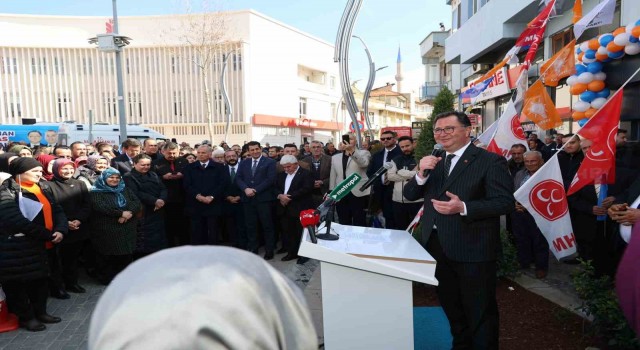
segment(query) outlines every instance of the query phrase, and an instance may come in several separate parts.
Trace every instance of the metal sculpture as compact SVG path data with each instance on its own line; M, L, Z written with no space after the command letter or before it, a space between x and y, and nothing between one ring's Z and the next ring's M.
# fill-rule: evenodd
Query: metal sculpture
M231 117L233 112L227 92L226 76L227 68L227 62L230 54L224 54L223 57L223 66L222 66L220 82L221 86L221 92L223 99L225 108L226 124L225 136L224 139L225 143L228 143L228 137L231 125Z
M369 63L369 76L367 84L362 101L362 107L364 111L364 118L368 130L370 135L370 139L374 140L375 138L369 117L369 113L368 103L371 91L375 80L376 72L375 63L365 42L359 36L353 35L353 37L358 39L364 47Z
M361 131L358 122L357 116L359 112L351 87L349 75L349 50L353 29L363 0L348 0L339 25L336 40L334 55L334 61L339 63L339 69L342 93L346 106L352 121L356 135L356 143L358 148L362 148L362 140Z

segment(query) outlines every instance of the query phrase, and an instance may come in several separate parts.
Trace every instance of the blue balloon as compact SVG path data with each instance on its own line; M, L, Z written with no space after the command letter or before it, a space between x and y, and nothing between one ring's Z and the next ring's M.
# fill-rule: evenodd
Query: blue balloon
M633 36L630 36L629 39L630 43L638 43L636 42L640 41L640 39Z
M582 101L590 103L591 102L597 97L596 93L591 91L586 91L582 93L579 96Z
M625 53L624 50L620 50L622 51L614 52L609 52L608 54L609 58L616 59L618 59L624 56Z
M603 66L601 63L596 61L596 62L589 63L587 66L587 71L594 74L599 72L602 70Z
M580 127L582 127L587 123L588 119L589 118L585 118L585 119L578 120L578 123Z
M576 75L579 75L587 71L587 67L586 66L581 64L578 64L574 67L576 67Z
M576 46L576 55L580 54L582 51L579 46Z
M635 26L640 26L640 20L637 20L635 24Z
M584 57L591 59L595 59L596 51L594 50L588 49L590 50L585 51Z
M612 34L608 33L601 36L598 40L601 46L605 47L611 42L614 40L614 36Z
M596 93L597 98L608 98L610 94L610 89L606 87L600 91Z

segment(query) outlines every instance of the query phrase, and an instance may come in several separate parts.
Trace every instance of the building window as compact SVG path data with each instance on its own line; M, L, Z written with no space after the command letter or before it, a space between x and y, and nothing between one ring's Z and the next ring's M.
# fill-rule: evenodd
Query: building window
M126 58L126 74L130 74L131 73L130 60L129 58Z
M460 25L460 5L458 5L454 10L452 13L452 31L454 31L458 29Z
M65 94L67 93L59 93L57 94L58 102L58 118L61 119L68 119L69 114L70 98Z
M139 92L128 92L129 108L129 116L131 117L135 117L136 115L141 118L142 116L142 110L141 93Z
M235 54L233 54L233 67L234 71L242 70L242 55L239 53Z
M103 99L105 107L105 111L107 112L107 116L110 117L116 117L117 113L116 98L111 96L107 93L103 93Z
M299 116L302 117L306 117L307 113L307 99L301 97L299 101Z
M174 116L178 117L178 116L182 117L183 116L183 112L182 95L180 91L174 91L173 97L174 109Z
M330 79L330 89L335 90L336 86L336 78L335 76L331 76Z
M172 57L171 60L171 70L172 74L180 74L180 65L179 58L176 57Z
M32 57L32 74L40 74L42 73L41 70L38 58Z
M13 74L17 74L17 58L5 57L3 58L2 59L2 74L9 73L13 72Z
M336 121L337 119L337 104L335 103L331 103L330 106L330 114L333 121Z
M55 74L59 75L63 75L65 73L64 70L64 62L63 58L55 57L54 58L54 70Z
M86 75L90 75L93 73L92 70L92 62L91 58L84 57L83 60L83 73Z
M15 93L8 92L10 93L4 92L5 108L5 115L9 116L13 118L17 117L21 117L21 109L19 93L15 92Z
M551 37L552 47L552 54L554 54L558 52L572 40L574 39L574 33L572 29L571 29L561 32L557 33Z

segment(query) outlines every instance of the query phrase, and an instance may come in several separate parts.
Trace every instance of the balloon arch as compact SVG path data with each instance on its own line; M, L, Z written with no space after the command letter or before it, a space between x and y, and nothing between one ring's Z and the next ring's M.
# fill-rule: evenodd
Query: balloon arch
M605 64L610 61L620 59L626 55L636 55L640 53L640 20L631 23L625 27L621 27L610 33L603 34L576 46L577 61L576 66L576 74L568 77L567 83L570 87L570 94L579 96L579 100L574 103L572 107L573 111L572 116L580 126L584 125L588 119L594 115L596 111L602 107L611 93L605 82L607 76L602 70Z

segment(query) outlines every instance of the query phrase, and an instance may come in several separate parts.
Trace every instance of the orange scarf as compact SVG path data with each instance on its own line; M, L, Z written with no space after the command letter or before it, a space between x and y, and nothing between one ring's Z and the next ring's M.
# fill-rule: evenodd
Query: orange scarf
M50 203L47 198L42 192L39 186L35 183L21 182L20 187L28 191L36 196L38 200L43 206L42 208L45 222L45 226L48 230L53 231L53 217L52 208ZM53 243L49 242L46 242L46 248L49 249L53 248Z

